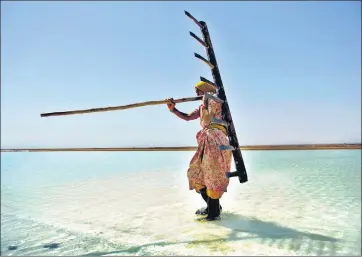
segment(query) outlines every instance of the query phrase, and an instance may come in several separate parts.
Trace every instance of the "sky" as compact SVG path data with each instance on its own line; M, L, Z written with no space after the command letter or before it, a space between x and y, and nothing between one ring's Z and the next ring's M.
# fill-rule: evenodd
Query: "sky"
M40 113L121 105L170 97L178 98L195 96L194 85L201 76L212 80L211 72L207 65L194 57L194 52L207 56L204 47L188 35L190 30L201 38L201 31L184 13L185 9L198 19L207 22L240 145L324 143L361 143L361 2L329 2L325 1L275 2L231 2L179 2L164 1L156 2L93 1L75 2L71 1L55 2L10 2L1 2L1 148L32 147L139 147L162 146L196 146L196 132L201 128L198 120L185 122L169 112L166 105L151 106L111 112L41 118ZM192 112L201 102L177 103L178 110Z

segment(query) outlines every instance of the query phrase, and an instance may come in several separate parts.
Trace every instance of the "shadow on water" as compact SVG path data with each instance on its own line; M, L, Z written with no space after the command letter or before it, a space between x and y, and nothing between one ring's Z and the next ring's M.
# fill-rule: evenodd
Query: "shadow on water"
M231 229L231 232L228 237L233 240L238 238L238 234L243 233L254 235L259 239L261 244L282 249L291 250L296 252L303 248L303 253L306 254L329 255L335 255L336 249L336 243L338 239L331 237L314 233L305 232L283 226L274 222L263 221L252 217L246 217L236 214L228 213L224 215L223 219L216 223L217 225Z
M284 227L276 223L263 221L255 218L250 218L235 214L225 213L221 220L211 223L225 228L229 228L231 231L227 237L221 237L216 239L206 240L196 240L172 242L160 242L150 243L118 250L106 252L92 252L81 256L96 256L112 254L119 254L123 253L130 254L134 254L150 246L167 246L181 244L189 244L194 246L199 244L224 243L249 239L257 239L259 243L265 245L276 248L294 251L295 252L300 251L303 245L305 255L306 254L329 255L335 255L336 248L335 244L338 240L335 238L313 233L302 232L292 228ZM200 223L201 227L204 224Z
M54 249L59 248L60 244L61 243L49 243L51 244L47 244L43 245L43 248L52 249ZM8 246L8 251L13 251L18 249L18 246Z
M58 248L60 244L58 243L50 243L52 244L47 244L43 246L43 248L54 249Z

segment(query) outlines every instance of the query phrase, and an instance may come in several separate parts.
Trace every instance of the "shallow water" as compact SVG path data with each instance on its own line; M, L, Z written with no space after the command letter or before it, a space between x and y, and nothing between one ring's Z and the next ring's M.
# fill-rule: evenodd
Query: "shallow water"
M320 151L242 151L250 178L248 183L240 184L236 178L232 178L228 192L222 198L223 213L220 221L208 223L198 222L193 212L204 204L200 195L188 190L186 170L193 152L97 152L1 153L1 255L211 255L361 255L361 150L329 150Z

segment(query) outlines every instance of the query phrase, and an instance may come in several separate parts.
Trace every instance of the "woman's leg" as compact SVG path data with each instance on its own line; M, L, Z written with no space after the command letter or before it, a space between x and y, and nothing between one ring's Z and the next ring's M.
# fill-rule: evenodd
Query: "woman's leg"
M209 201L209 197L207 193L207 189L208 188L204 187L203 188L199 190L201 195L203 199L206 203L207 205ZM204 207L203 207L197 210L195 214L198 215L207 215L208 213L208 206ZM222 211L222 208L220 204L220 211Z

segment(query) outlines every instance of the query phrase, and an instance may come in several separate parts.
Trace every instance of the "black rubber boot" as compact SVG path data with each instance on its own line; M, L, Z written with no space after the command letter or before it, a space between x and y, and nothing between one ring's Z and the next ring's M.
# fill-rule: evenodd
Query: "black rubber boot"
M198 215L207 215L208 213L207 207L203 207L199 209L198 209L195 214ZM208 202L208 198L209 198L207 195L206 191L206 187L202 189L201 188L200 193L202 197L206 203Z
M207 206L205 207L203 207L199 209L194 213L197 215L206 215L208 214L208 210ZM208 200L209 198L206 191L207 191L207 188L206 187L202 189L201 188L200 193L205 202L208 203ZM221 204L220 206L220 210L222 210Z
M220 218L220 208L219 199L215 199L209 198L208 207L208 214L206 218L204 218L208 221L219 220Z

